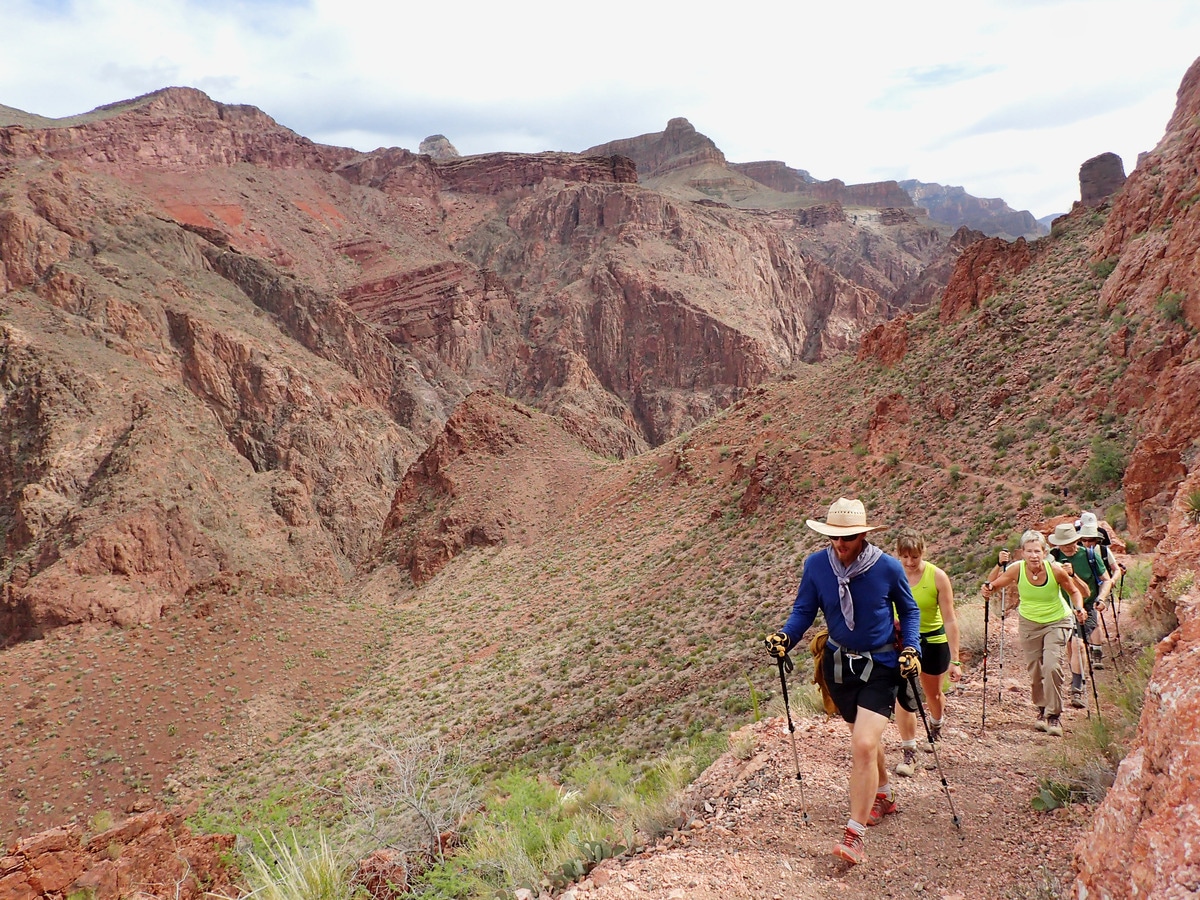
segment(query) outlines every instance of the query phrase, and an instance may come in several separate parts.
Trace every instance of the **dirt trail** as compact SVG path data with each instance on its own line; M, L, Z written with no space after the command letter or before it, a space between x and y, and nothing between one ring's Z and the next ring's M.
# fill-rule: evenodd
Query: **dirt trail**
M932 754L922 751L914 778L893 777L901 810L867 832L867 862L853 868L829 855L847 818L847 777L850 766L848 730L840 720L793 715L810 825L802 824L800 794L785 719L777 718L754 724L755 752L746 762L728 754L699 781L700 813L690 827L634 857L606 862L575 889L578 900L713 900L854 897L928 897L942 900L1052 896L1052 886L1065 887L1072 877L1072 850L1093 812L1084 804L1041 814L1029 805L1041 777L1052 774L1063 739L1035 731L1026 678L1016 654L1016 615L1006 620L1004 671L999 671L998 632L994 630L989 668L986 731L982 730L982 674L973 666L958 690L948 698L947 726L938 754L962 828L955 828ZM899 738L893 725L886 734L889 769L899 760ZM1063 719L1067 734L1086 723L1086 711L1067 709ZM1111 667L1096 675L1111 677Z

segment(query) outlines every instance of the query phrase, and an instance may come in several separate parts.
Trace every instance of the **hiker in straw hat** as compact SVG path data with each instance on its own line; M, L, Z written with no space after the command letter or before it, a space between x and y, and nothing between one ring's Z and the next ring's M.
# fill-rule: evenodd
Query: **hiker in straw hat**
M1084 605L1087 616L1082 626L1083 642L1074 637L1068 644L1068 662L1072 677L1070 704L1073 708L1086 708L1084 693L1084 641L1091 648L1093 631L1099 626L1098 611L1103 609L1112 586L1111 576L1103 561L1095 552L1080 545L1083 537L1072 523L1058 523L1047 539L1053 547L1051 554L1070 574L1078 578L1077 584L1084 596ZM1087 524L1091 536L1099 536L1094 518Z
M825 521L806 520L807 527L830 539L830 546L807 556L792 612L782 630L766 638L767 649L775 657L782 659L812 625L818 612L823 612L830 636L822 661L824 678L840 715L850 725L852 757L849 791L850 815L842 841L834 847L833 854L855 865L865 859L863 835L867 826L874 825L897 809L895 794L889 780L881 738L894 710L900 681L919 674L919 612L901 562L867 541L866 535L884 526L868 524L865 508L860 500L840 498L830 506ZM894 620L899 613L902 651L896 650Z

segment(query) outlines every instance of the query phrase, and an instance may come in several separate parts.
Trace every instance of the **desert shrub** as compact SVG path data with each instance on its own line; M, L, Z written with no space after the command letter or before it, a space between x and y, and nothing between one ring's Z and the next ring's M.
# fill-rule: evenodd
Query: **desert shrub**
M262 900L349 900L353 895L347 859L331 845L322 831L311 847L303 847L292 832L286 840L273 833L267 833L262 836L262 843L266 848L265 854L252 850L244 855L242 869L253 896Z
M753 756L755 748L755 736L750 730L743 730L730 734L729 739L729 744L730 750L736 758L744 761L749 759Z
M1167 585L1165 589L1166 596L1173 603L1177 602L1183 595L1189 593L1193 588L1195 584L1196 572L1189 570L1185 570L1176 574Z
M992 447L997 450L1005 450L1021 438L1016 429L1008 426L1002 426L997 433L992 442Z
M1192 489L1184 496L1184 514L1186 521L1192 524L1200 524L1200 489Z
M1179 291L1164 290L1155 300L1156 309L1166 321L1183 323L1184 319L1183 304L1186 299L1186 293Z
M1125 469L1126 459L1125 453L1120 444L1097 435L1091 441L1091 454L1080 476L1082 492L1092 500L1104 492L1119 487Z
M1090 267L1093 274L1102 281L1106 279L1114 271L1119 259L1117 256L1110 256L1102 260L1093 263Z

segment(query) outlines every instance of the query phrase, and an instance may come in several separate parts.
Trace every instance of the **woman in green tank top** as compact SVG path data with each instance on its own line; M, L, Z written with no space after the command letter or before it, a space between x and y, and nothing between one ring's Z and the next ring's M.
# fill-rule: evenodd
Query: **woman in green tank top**
M958 682L961 678L961 664L959 660L959 630L955 612L953 591L949 576L942 570L923 558L925 544L922 536L912 529L903 529L897 540L896 556L901 561L920 614L921 672L919 678L927 700L929 715L929 736L937 741L942 733L946 702L943 690L943 676L948 672L951 681ZM907 696L902 688L895 719L902 741L902 759L894 769L898 775L911 776L915 773L917 721L915 712L907 707Z
M1083 598L1073 580L1057 562L1047 559L1044 535L1035 530L1027 530L1021 537L1021 560L1017 565L1009 566L997 575L998 569L993 569L993 576L983 587L985 602L991 598L992 593L1015 583L1018 589L1019 640L1031 682L1031 698L1038 711L1035 728L1056 736L1063 734L1061 723L1063 674L1062 660L1073 626L1070 611L1072 605L1079 622L1085 617ZM1064 591L1070 597L1071 607L1063 598ZM1001 553L1001 564L1007 563L1006 553Z

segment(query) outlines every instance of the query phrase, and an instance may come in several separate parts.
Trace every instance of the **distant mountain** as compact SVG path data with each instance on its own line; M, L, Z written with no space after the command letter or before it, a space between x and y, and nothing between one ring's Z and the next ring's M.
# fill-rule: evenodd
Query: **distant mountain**
M777 159L741 163L731 162L710 138L699 132L685 117L671 118L664 131L611 141L583 151L585 155L623 155L635 161L640 184L687 200L709 199L744 209L798 209L823 204L880 209L896 208L913 210L925 208L928 221L944 228L946 237L961 227L1010 240L1023 236L1030 240L1049 233L1049 223L1037 221L1028 210L1014 211L1002 198L984 199L969 195L964 188L911 180L848 184L839 179L817 180L806 170L792 167Z
M981 231L988 235L1011 239L1022 237L1033 239L1049 233L1049 227L1038 220L1028 210L1012 210L1002 198L983 199L968 194L963 187L920 182L914 179L899 182L900 187L906 191L917 205L926 209L932 220L956 227L963 225Z
M842 180L817 181L806 170L791 168L780 160L730 163L712 140L696 130L686 118L679 117L669 120L665 131L612 141L586 149L584 155L623 155L635 161L639 183L684 199L710 199L741 208L792 209L832 203L873 208L910 208L914 203L895 181L847 185Z
M1037 221L1038 225L1046 229L1046 233L1048 233L1054 220L1062 216L1068 214L1063 212L1057 212L1038 218Z

